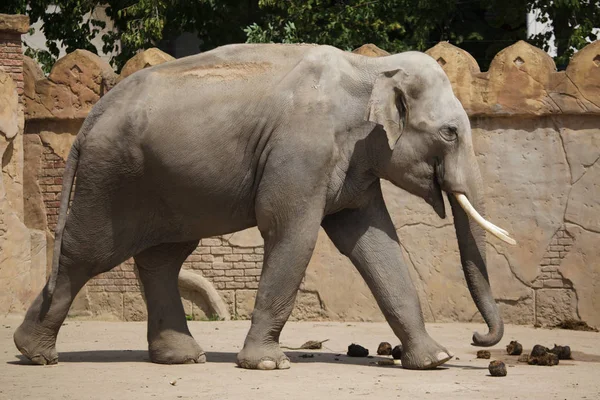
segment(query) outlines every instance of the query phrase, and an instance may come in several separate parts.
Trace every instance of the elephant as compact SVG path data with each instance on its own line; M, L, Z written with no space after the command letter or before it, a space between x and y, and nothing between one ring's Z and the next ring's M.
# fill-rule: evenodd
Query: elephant
M444 191L452 210L462 266L470 293L488 326L488 333L472 335L474 346L493 346L503 337L503 323L490 288L485 253L486 231L509 243L515 243L508 233L485 220L483 184L473 147L469 119L441 66L426 54L411 51L374 59L320 44L233 44L138 71L116 85L94 105L76 136L65 167L51 272L45 287L31 305L13 337L17 348L35 364L57 363L56 337L75 296L88 280L133 257L137 265L148 308L147 335L150 361L169 364L206 362L206 355L189 332L177 284L181 265L202 239L257 226L264 240L264 261L249 331L236 361L241 368L270 370L290 368L290 361L279 346L279 336L290 315L321 226L340 252L351 260L368 286L392 330L403 345L402 366L409 369L432 369L450 360L453 355L427 333L417 292L404 262L399 239L384 202L381 186L382 178L426 201L441 218L445 218Z

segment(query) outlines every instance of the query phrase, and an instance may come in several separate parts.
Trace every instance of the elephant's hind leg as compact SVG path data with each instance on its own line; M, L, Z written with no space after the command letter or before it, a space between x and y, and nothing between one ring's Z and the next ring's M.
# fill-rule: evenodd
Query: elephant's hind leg
M100 273L105 272L127 259L127 255L119 251L113 251L110 256L104 257L98 255L93 249L104 246L113 241L108 229L99 228L88 234L83 233L78 227L79 222L73 219L69 219L64 233L63 242L57 273L56 284L52 297L48 292L48 283L29 308L23 322L16 331L14 335L14 341L17 348L34 363L43 365L57 363L58 357L55 347L56 339L60 328L67 315L74 298L84 285L94 276Z
M148 310L148 338L150 358L152 362L166 364L201 363L205 362L204 352L196 342L189 331L178 287L178 277L182 264L197 246L198 241L181 243L165 243L146 250L134 257L139 270L140 278L144 287Z
M55 346L58 333L63 322L67 315L72 302L79 291L91 277L90 273L91 268L87 268L74 264L67 265L62 256L54 292L51 299L47 298L47 285L37 297L28 310L23 322L15 332L13 338L15 344L19 351L34 363L44 365L58 363L58 356Z

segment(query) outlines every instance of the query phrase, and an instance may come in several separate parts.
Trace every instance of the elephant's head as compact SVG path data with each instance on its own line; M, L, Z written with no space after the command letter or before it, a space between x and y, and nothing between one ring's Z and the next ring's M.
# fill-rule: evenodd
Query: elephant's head
M452 209L462 264L468 287L475 303L489 327L489 333L483 335L476 332L473 337L473 345L492 346L501 340L503 333L503 323L490 288L486 264L485 245L486 231L511 244L516 244L508 233L485 220L483 185L473 146L469 119L459 100L455 97L449 80L439 65L430 57L421 53L409 52L380 59L385 70L376 77L369 103L367 119L381 126L385 132L389 146L379 154L379 173L386 179L409 192L425 199L442 219L446 217L442 190L447 193Z

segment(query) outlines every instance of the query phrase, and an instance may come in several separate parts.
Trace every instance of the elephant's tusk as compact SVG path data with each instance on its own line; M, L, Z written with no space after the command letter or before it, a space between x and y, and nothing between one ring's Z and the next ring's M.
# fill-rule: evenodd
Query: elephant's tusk
M517 242L509 236L508 232L496 226L490 222L484 219L475 209L464 194L454 193L459 203L466 213L471 217L483 228L501 240L507 243L515 246Z

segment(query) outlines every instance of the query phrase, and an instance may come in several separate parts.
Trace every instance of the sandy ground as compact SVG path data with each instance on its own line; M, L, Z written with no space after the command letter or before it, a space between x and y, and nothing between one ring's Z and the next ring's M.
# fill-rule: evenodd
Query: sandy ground
M293 363L292 369L281 371L249 371L235 367L235 357L241 346L249 326L247 321L189 323L192 333L206 351L208 360L206 364L169 366L152 364L147 360L145 323L66 321L58 340L59 364L54 366L33 366L20 357L12 342L12 335L20 320L16 318L0 319L0 399L240 399L345 399L370 397L380 399L600 399L600 333L547 330L507 325L503 341L492 349L492 359L502 359L509 365L507 378L490 377L487 368L489 360L475 359L476 348L469 345L473 330L485 328L479 324L428 324L428 330L433 337L455 354L455 358L435 371L409 371L397 366L384 367L372 364L379 358L349 358L345 354L348 344L355 342L367 347L374 354L380 341L398 342L385 323L355 323L299 322L286 324L281 340L283 345L297 347L308 340L330 339L321 351L287 351ZM527 350L537 343L552 347L553 343L570 345L577 360L563 361L556 367L540 367L517 363L516 358L504 355L505 345L511 340L519 340ZM314 354L313 358L303 358L303 354Z

